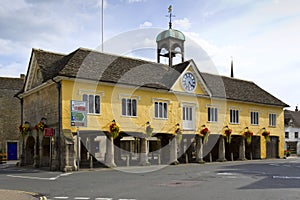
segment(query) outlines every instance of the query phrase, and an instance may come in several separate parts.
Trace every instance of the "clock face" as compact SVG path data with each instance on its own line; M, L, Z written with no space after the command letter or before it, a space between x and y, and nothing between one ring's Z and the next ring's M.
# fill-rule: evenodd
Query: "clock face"
M191 92L195 90L196 86L196 80L193 74L189 72L185 73L182 79L182 85L184 89L188 92Z

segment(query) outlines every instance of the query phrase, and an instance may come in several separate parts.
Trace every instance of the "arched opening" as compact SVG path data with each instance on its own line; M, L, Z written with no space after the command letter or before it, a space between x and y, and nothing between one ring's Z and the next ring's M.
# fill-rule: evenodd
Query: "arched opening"
M26 141L25 154L25 164L28 165L33 165L34 161L34 154L35 140L33 136L29 136Z

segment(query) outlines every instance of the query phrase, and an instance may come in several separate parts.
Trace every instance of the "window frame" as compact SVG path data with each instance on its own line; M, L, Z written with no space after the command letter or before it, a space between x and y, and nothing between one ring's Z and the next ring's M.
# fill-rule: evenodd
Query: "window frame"
M285 132L285 139L289 139L289 132Z
M250 124L253 125L259 125L259 112L257 111L251 111L250 114Z
M121 116L126 117L135 117L139 116L137 115L138 111L138 105L137 101L138 102L137 98L123 97L121 99ZM124 100L125 102L125 108L124 105ZM135 101L135 105L133 104Z
M88 102L87 103L88 110L87 108L87 114L92 115L101 115L101 104L102 98L101 100L101 95L97 94L93 94L83 93L82 96L82 101ZM96 98L100 99L96 101ZM92 108L91 106L92 104ZM96 112L97 111L99 112Z
M276 127L277 123L277 114L273 113L269 113L269 126L274 127Z
M164 101L154 101L154 118L157 119L168 119L168 115L169 103Z
M230 124L240 124L240 111L239 109L231 108L230 109L229 113L230 117L230 120L229 118Z
M218 122L218 107L212 106L208 106L207 111L207 116L208 118L207 117L208 122Z

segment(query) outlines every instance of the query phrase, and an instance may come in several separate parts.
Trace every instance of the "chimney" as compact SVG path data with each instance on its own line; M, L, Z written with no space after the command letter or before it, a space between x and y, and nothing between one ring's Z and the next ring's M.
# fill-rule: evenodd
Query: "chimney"
M25 80L25 74L20 74L20 78L24 80Z

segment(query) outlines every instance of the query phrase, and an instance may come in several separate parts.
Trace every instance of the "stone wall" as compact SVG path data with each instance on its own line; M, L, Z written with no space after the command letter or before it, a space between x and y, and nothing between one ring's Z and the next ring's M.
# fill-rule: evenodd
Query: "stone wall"
M20 124L20 120L21 108L20 100L13 96L21 90L24 81L23 78L0 78L0 114L1 112L0 119L0 150L5 151L7 151L6 146L6 142L9 141L18 141L19 139L19 132L18 128Z

